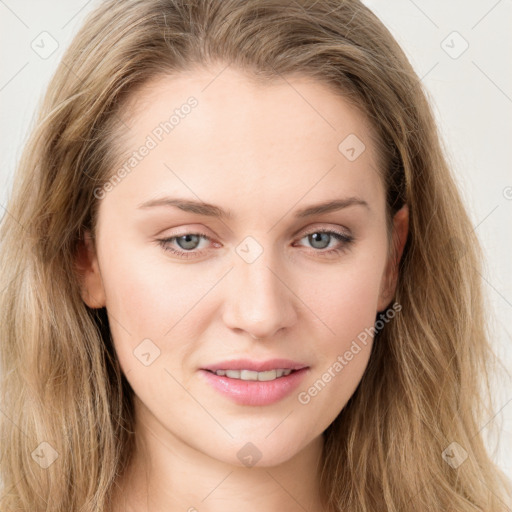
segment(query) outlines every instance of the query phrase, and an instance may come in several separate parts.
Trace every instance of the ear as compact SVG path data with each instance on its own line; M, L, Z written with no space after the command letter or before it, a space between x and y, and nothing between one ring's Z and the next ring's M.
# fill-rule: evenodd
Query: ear
M106 301L102 278L100 273L97 256L92 237L88 229L84 235L84 239L79 242L76 255L75 266L79 279L81 291L81 295L85 303L92 309L100 308L106 306Z
M401 259L408 234L409 222L409 210L407 205L404 205L393 217L392 249L385 268L381 283L381 287L378 304L378 311L384 311L389 305L395 293L398 280L398 271L399 263Z

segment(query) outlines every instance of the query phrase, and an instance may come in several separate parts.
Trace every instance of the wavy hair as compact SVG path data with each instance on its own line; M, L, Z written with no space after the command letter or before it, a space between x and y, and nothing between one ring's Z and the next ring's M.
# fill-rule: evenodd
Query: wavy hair
M95 231L98 203L94 190L107 182L119 160L122 106L150 79L220 63L242 70L261 85L296 73L322 82L362 111L374 128L387 197L387 220L406 202L410 212L409 236L400 264L395 299L402 311L377 334L368 366L355 393L326 432L320 483L326 506L331 511L373 512L449 510L499 512L511 497L510 482L488 455L480 428L493 416L490 376L497 366L489 335L479 272L483 262L481 248L455 183L431 109L428 95L401 48L380 20L358 0L108 0L95 7L65 53L40 104L36 121L19 162L6 212L1 221L0 368L1 512L56 512L109 510L115 484L133 454L133 391L121 371L113 346L105 308L91 309L83 302L75 258L85 230ZM457 454L458 465L447 463Z

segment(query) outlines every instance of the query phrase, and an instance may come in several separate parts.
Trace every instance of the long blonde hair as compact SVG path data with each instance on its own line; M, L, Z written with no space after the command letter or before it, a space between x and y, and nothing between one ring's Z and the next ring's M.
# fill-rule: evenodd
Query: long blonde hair
M133 391L121 371L113 347L105 309L89 309L82 299L74 259L85 229L95 230L98 201L93 191L109 179L119 152L120 107L149 79L219 62L232 65L262 83L292 74L308 75L326 84L364 112L378 133L378 147L387 191L388 221L405 201L410 211L409 237L402 257L396 299L402 311L378 332L366 372L348 404L326 431L321 482L327 508L334 511L502 511L511 494L510 483L488 456L480 429L492 416L489 376L496 363L486 326L480 276L481 249L449 169L425 90L400 47L379 19L358 0L114 0L108 0L92 12L66 52L48 88L35 127L22 155L1 227L0 335L1 411L0 511L57 512L108 510L115 482L129 462L133 448Z

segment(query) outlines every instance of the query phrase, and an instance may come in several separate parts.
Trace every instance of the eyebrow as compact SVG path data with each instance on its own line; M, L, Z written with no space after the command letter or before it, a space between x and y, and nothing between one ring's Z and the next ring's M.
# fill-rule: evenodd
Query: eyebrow
M181 198L162 197L144 202L138 206L138 209L147 209L153 207L176 207L186 212L207 216L226 219L233 219L233 213L229 210L225 210L215 205L199 201ZM370 207L366 201L357 197L349 197L345 198L330 200L309 206L296 211L295 218L302 218L340 210L352 206L363 206L370 210Z

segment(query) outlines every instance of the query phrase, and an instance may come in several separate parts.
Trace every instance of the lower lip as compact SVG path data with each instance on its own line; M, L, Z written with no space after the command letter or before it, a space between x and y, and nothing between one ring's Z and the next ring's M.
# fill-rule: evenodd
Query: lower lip
M242 405L260 406L267 405L277 402L291 393L300 383L309 371L309 367L292 372L288 375L269 381L246 381L217 375L210 371L202 369L199 372L204 375L210 385L218 391L231 399L236 403Z

